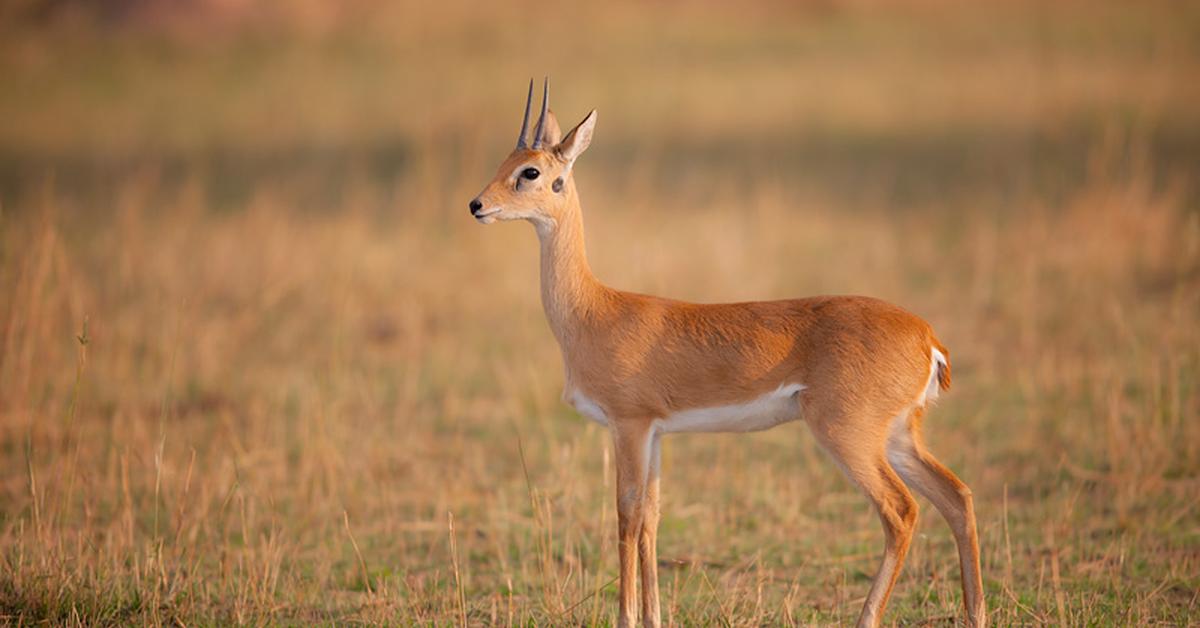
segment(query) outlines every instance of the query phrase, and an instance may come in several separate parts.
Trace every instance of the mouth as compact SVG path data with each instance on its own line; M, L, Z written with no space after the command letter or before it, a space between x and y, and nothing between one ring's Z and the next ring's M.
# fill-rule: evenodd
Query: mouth
M501 208L495 208L487 211L474 214L474 218L479 222L483 224L490 224L495 221L494 216L500 212Z

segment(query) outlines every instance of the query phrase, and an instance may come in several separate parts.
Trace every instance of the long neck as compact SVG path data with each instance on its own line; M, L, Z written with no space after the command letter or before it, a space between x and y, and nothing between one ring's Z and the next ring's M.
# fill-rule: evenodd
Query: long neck
M581 319L596 307L604 289L592 273L586 257L582 214L576 189L573 181L569 181L564 192L566 205L554 224L538 225L538 233L541 249L541 293L544 310L554 333L561 343L572 336L572 331L578 329Z

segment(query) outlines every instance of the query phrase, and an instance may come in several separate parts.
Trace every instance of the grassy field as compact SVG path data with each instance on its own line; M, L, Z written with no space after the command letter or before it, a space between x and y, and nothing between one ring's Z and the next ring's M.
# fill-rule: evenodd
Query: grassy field
M323 623L588 625L615 621L616 521L609 435L561 403L562 365L538 302L536 237L526 225L477 226L465 207L513 144L528 76L551 74L555 109L566 125L599 108L597 137L577 168L594 270L615 287L707 302L855 292L890 299L929 319L952 352L955 385L926 420L929 446L975 490L989 607L995 625L1186 625L1200 622L1200 87L1200 9L1184 3L915 3L872 12L854 3L703 3L685 5L393 4L219 3L187 13L129 1L98 15L78 4L26 2L0 8L0 610L4 623L111 624ZM848 624L856 618L883 547L877 517L798 423L754 435L680 435L666 440L660 549L664 621L674 625ZM954 541L925 501L919 532L886 617L888 623L953 625L961 609Z

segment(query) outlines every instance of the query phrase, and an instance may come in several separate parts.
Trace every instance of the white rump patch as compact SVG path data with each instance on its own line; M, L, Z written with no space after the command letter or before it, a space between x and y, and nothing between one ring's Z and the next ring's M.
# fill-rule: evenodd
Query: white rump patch
M909 425L912 408L907 408L892 419L890 423L886 453L888 461L892 467L910 487L921 479L921 463L916 454L916 448ZM936 377L934 383L936 389Z
M710 407L687 409L668 416L655 422L663 432L745 432L766 430L783 423L801 419L799 393L806 387L796 382L782 385L776 390L744 403Z
M940 390L938 379L938 374L939 368L946 365L947 361L944 355L936 348L931 348L931 355L930 372L926 386L917 401L916 406L924 406L928 403L934 401L938 398Z

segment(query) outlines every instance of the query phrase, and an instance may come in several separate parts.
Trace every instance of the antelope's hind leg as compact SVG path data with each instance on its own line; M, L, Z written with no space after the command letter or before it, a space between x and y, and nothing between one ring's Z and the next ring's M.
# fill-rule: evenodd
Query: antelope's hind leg
M920 432L923 409L918 407L895 418L891 427L887 448L889 462L907 485L930 501L946 521L954 535L959 554L964 604L969 625L980 627L986 624L986 605L982 587L979 548L972 494L967 485L929 453L923 443Z
M879 627L890 596L898 578L917 526L917 502L888 462L884 445L886 435L871 436L864 442L862 438L871 430L860 432L849 430L832 433L823 429L824 425L812 425L817 439L874 506L883 527L883 557L858 620L858 627ZM854 437L847 438L848 433L854 433Z

